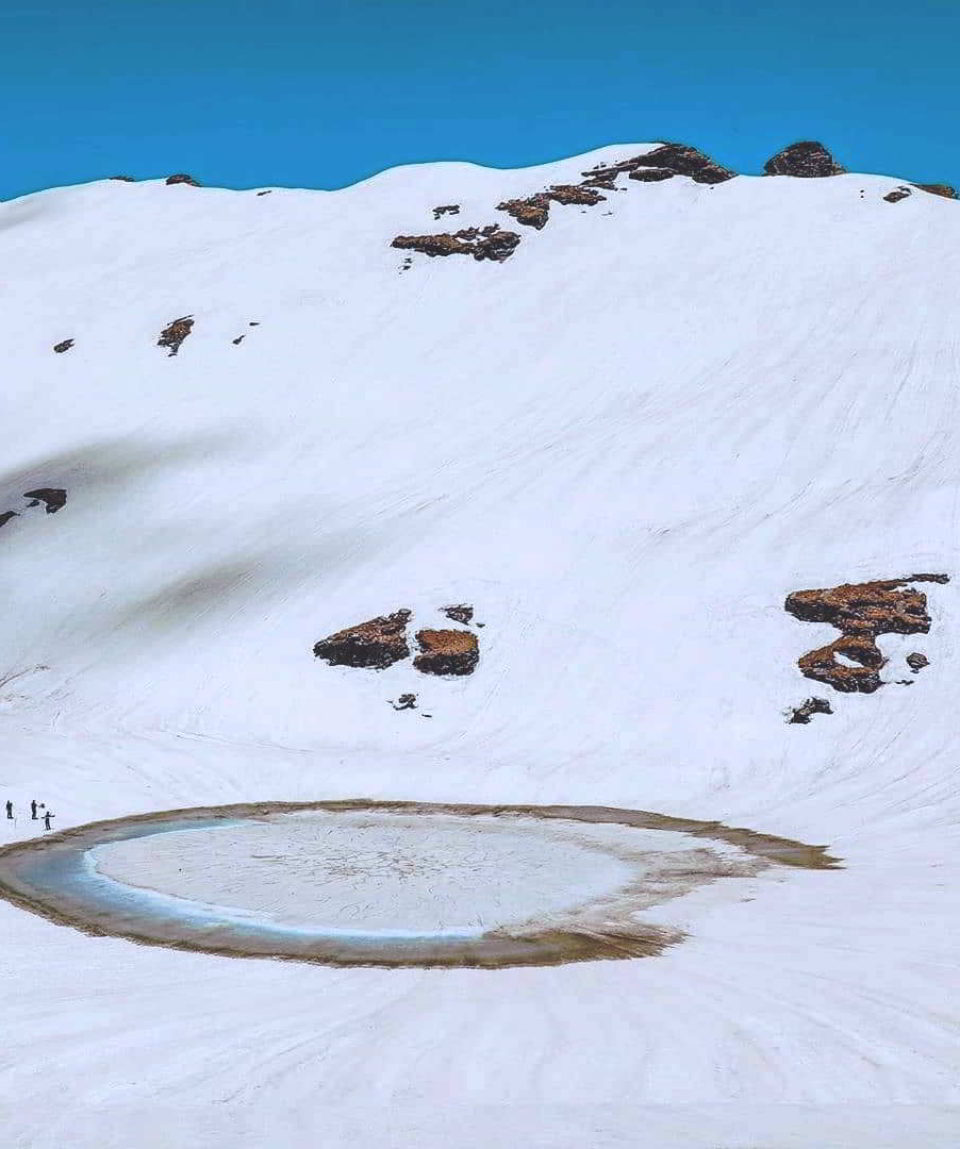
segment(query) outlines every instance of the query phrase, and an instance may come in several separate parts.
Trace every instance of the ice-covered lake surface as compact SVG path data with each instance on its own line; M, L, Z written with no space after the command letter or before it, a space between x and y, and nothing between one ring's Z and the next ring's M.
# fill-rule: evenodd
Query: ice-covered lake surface
M821 851L754 834L624 810L449 807L415 803L337 805L202 809L95 824L4 851L0 857L0 890L39 911L79 927L143 941L245 956L274 956L339 964L503 966L649 956L684 938L681 930L643 920L642 911L719 878L749 878L789 854L792 864L820 867L831 862Z

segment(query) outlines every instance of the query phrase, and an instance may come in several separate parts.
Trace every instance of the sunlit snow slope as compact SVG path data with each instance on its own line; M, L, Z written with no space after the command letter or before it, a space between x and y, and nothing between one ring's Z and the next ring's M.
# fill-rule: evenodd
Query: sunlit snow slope
M922 192L886 203L898 180L866 175L629 183L593 207L554 205L542 232L517 224L495 206L653 146L627 144L538 169L504 172L451 163L397 169L340 192L227 190L106 181L0 203L3 446L0 509L21 512L0 527L0 800L17 804L0 842L33 833L24 805L36 797L56 812L55 828L145 811L225 802L349 797L615 805L712 820L830 846L842 871L764 873L731 902L704 888L673 905L689 940L654 959L503 971L341 970L179 953L80 935L0 902L4 1015L0 1109L18 1147L117 1146L637 1147L952 1146L958 1137L956 1007L958 611L955 584L929 586L930 635L881 639L891 683L873 695L841 695L802 679L795 659L837 632L790 618L782 603L791 590L959 569L960 204ZM420 675L408 660L382 672L329 667L312 656L316 640L370 617L409 607L418 626L443 626L446 603L474 605L482 658L474 675L451 681ZM392 238L498 223L523 237L504 263L395 251ZM782 713L813 693L829 697L834 713L789 726ZM175 357L156 345L162 328L183 315L196 323ZM54 515L22 498L36 488L65 488L69 501ZM911 649L932 661L908 689L895 683ZM387 700L415 691L419 710L396 712ZM434 223L435 205L462 207Z

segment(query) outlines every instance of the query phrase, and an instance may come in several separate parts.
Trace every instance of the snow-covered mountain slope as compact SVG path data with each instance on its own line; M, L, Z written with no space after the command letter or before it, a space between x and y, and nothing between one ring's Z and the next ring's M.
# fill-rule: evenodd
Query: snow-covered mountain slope
M614 805L724 822L831 847L844 869L757 876L742 901L697 891L675 904L690 940L656 958L516 971L338 970L169 952L83 936L0 902L6 995L2 1102L24 1146L202 1145L591 1146L950 1146L957 1127L955 1007L957 606L955 584L928 584L929 635L881 635L887 685L872 694L841 694L803 679L795 661L838 633L784 612L788 592L958 569L960 204L918 189L890 203L901 181L878 176L631 180L625 170L592 206L552 202L546 227L527 227L496 207L650 151L644 144L613 147L540 168L507 172L449 163L395 169L342 192L246 191L106 181L0 203L4 441L0 525L0 796L19 811L3 842L32 833L23 805L38 797L56 813L56 828L143 811L226 802L350 797ZM313 656L316 641L369 618L408 608L415 628L451 626L441 607L472 604L481 660L472 675L425 676L406 658L381 671L331 666ZM392 240L496 224L522 238L503 262L395 249ZM812 694L828 697L834 713L788 725L783 713ZM175 356L156 343L171 321L194 319ZM56 514L24 497L37 489L67 492ZM917 676L902 664L912 650L931 659ZM417 709L393 709L401 693L417 694Z

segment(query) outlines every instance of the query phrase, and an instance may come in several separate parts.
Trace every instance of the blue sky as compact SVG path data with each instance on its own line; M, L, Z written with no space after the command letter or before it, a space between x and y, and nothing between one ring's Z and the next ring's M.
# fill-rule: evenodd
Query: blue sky
M219 186L341 186L398 163L457 158L503 167L536 163L614 142L665 139L694 143L740 171L758 171L771 152L799 138L820 138L847 167L923 181L960 182L958 147L960 0L798 0L794 3L687 0L489 0L2 0L0 15L0 197L122 173L146 179L184 170Z

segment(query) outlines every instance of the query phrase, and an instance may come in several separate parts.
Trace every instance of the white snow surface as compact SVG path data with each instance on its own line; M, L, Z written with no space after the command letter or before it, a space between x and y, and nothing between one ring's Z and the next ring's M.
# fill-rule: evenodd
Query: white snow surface
M873 696L842 696L803 680L794 660L837 632L791 619L781 606L788 591L926 571L958 573L960 204L918 191L896 205L881 200L900 181L882 176L631 184L591 209L555 205L543 232L515 225L494 205L652 146L625 144L536 169L505 172L452 163L400 168L345 190L251 192L106 181L0 203L4 444L0 507L23 512L0 529L0 797L17 803L2 842L33 834L24 804L45 800L58 827L153 810L232 802L367 797L438 801L617 805L734 824L830 847L842 871L771 870L736 885L741 901L704 886L670 905L690 939L652 959L507 970L348 970L175 952L80 934L2 902L4 1032L0 1097L5 1143L32 1149L197 1146L482 1149L635 1146L740 1149L952 1147L958 1140L957 606L955 585L928 585L930 635L880 639L894 681L910 649L932 659L909 689L892 683ZM344 626L407 606L417 626L446 625L440 606L473 603L482 659L471 678L435 680L403 662L381 673L330 667L312 658L312 643ZM497 222L524 237L502 265L397 252L390 238ZM812 694L829 695L835 714L788 726L781 712ZM197 323L174 359L155 345L162 326L187 314ZM66 487L67 507L50 516L21 497L34 486ZM386 700L417 692L419 710L396 712ZM434 224L430 208L450 202L463 210Z

